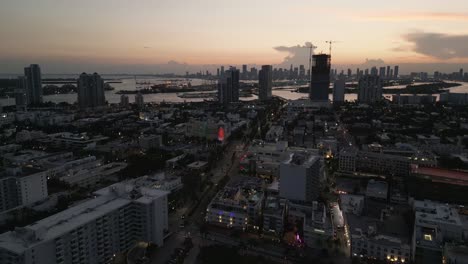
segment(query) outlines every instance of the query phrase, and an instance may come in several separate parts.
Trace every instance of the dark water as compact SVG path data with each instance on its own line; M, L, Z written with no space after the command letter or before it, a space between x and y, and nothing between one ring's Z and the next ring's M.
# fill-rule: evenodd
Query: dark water
M105 94L106 100L110 103L120 103L120 95L115 93L120 90L134 90L138 87L144 87L144 84L136 84L134 76L126 75L103 75L102 77L106 79L117 79L122 81L122 83L114 83L110 84L116 89L112 91L106 91ZM162 93L158 94L144 94L144 101L147 102L200 102L204 100L203 98L181 98L177 96L177 93ZM206 80L196 79L185 79L180 81L181 78L166 78L138 76L137 78L137 82L149 82L153 84L167 83L170 82L174 84L186 84L189 82L193 85L198 85L205 84ZM305 97L308 95L304 93L295 93L293 87L283 87L284 89L277 89L273 90L273 95L281 97L288 100L293 100ZM58 94L56 95L52 95L44 96L44 101L58 103L62 102L73 103L77 102L77 94ZM460 87L455 87L450 89L451 92L457 92L468 93L468 83L462 83ZM0 101L1 106L15 105L15 98L2 98ZM79 75L44 75L43 78L77 78ZM345 94L345 100L350 101L355 101L357 98L357 94ZM16 75L10 75L0 74L0 78L16 78ZM258 99L255 95L254 96L240 99L245 101ZM134 94L129 94L129 101L134 102ZM385 94L386 98L391 98L391 94ZM332 101L332 93L328 96Z

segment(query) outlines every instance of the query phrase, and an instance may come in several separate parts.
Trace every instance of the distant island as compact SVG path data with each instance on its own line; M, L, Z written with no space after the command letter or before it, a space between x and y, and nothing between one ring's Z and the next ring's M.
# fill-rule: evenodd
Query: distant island
M388 88L383 87L383 93L386 94L439 94L445 92L449 88L456 87L462 85L459 83L435 82L431 83L419 84L412 84L408 85L404 88L391 88L391 86ZM352 85L346 85L346 94L354 94L358 93L357 83ZM309 93L309 87L301 87L296 90L296 92L301 93ZM333 89L329 89L329 93L332 93Z
M136 90L121 90L116 92L116 94L134 94L139 93L144 94L167 93L183 93L187 92L208 91L215 91L216 87L215 86L205 85L191 86L189 82L189 85L184 86L167 84L157 84L147 88L144 88Z

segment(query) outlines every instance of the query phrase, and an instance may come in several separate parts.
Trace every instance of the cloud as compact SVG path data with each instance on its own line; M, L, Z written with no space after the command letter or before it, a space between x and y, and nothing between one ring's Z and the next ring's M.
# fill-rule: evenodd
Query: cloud
M289 46L280 46L274 47L275 50L279 52L287 53L288 55L284 58L282 62L277 65L277 67L288 68L289 68L291 64L295 66L296 67L299 65L303 65L307 68L308 68L309 60L310 49L308 48L312 46L312 42L307 42L303 45Z
M390 49L392 51L397 52L401 52L410 51L411 49L411 47L400 45L401 46L397 46Z
M390 11L384 11L380 12L364 13L354 14L353 17L360 20L385 21L468 21L468 13L456 12L412 12Z
M151 49L153 47L147 46L142 47L145 49Z
M403 36L405 40L413 44L412 50L417 53L444 60L455 58L468 58L468 35L451 35L436 33L416 32L414 33L410 33Z
M378 58L380 59L366 59L366 61L360 65L370 67L374 66L385 65L385 63L382 59Z

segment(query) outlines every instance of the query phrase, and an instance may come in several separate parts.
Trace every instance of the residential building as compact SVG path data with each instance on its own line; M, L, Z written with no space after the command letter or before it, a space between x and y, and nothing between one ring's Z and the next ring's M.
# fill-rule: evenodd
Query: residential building
M382 100L382 83L380 77L376 75L365 75L359 79L358 90L358 101L361 103L371 103Z
M139 92L135 95L135 104L140 108L144 107L144 99L143 95Z
M293 201L305 203L310 203L318 198L321 189L321 185L324 176L323 171L323 166L321 158L306 152L303 153L297 152L295 153L291 153L287 159L280 164L280 197Z
M38 64L32 64L28 67L24 67L24 73L26 81L26 88L27 92L26 93L28 97L28 101L27 99L28 104L34 104L32 105L41 104L43 101L43 96L42 83L41 70Z
M16 110L19 111L26 111L28 103L29 98L28 97L28 89L27 78L25 77L18 77L15 92L15 100Z
M259 77L258 75L259 81L259 100L263 101L271 99L272 95L272 88L273 84L272 79L272 66L270 65L263 65L260 71L259 72Z
M34 167L20 166L10 166L0 173L0 212L6 211L18 207L32 204L45 199L48 195L47 182L47 172Z
M218 82L217 87L218 85L218 99L220 103L226 105L230 103L239 101L239 91L240 87L239 78L239 70L233 67L231 67L221 78Z
M414 201L413 207L415 214L415 218L412 245L413 260L415 264L423 264L442 263L444 243L451 242L457 242L462 241L464 232L466 232L466 225L462 222L457 208L453 206L425 200L426 201Z
M207 223L223 227L239 229L244 230L250 226L255 227L259 226L258 221L261 213L264 197L264 193L262 190L262 180L253 178L244 178L235 182L231 182L222 190L216 195L208 206L205 219Z
M167 208L167 192L125 183L119 183L95 192L96 197L32 224L0 235L0 264L44 264L77 263L88 264L111 263L116 253L123 252L134 246L136 242L150 243L162 246L164 237L168 229Z
M340 76L340 78L334 82L333 93L333 103L340 103L344 102L345 98L345 81L344 76Z
M91 74L82 73L79 77L77 84L78 90L78 104L81 109L100 107L105 105L104 82L101 77L97 73Z

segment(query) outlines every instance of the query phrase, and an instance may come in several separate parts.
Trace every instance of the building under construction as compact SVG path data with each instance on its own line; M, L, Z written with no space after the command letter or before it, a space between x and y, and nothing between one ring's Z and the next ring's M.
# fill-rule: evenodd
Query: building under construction
M313 101L328 101L328 91L330 83L331 56L328 54L318 54L312 56L312 72L311 83L309 89L309 98Z

